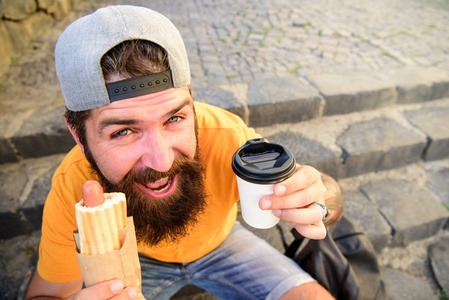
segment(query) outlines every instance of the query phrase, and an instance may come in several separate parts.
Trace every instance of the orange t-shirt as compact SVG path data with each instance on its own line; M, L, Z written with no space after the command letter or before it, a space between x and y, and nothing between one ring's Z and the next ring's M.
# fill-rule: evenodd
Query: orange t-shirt
M182 263L194 261L216 248L228 235L236 219L237 211L238 192L235 177L231 167L232 156L238 148L248 140L259 136L238 117L222 109L204 103L194 102L198 120L199 145L206 172L207 207L199 222L176 244L166 244L155 247L139 244L137 249L143 254L161 261ZM42 233L39 254L38 271L41 277L48 281L58 283L71 281L81 277L81 274L75 252L75 246L72 233L77 227L75 217L75 204L82 199L82 185L86 180L96 179L90 170L89 164L77 145L70 151L54 174L52 182L52 187L45 204L43 216Z

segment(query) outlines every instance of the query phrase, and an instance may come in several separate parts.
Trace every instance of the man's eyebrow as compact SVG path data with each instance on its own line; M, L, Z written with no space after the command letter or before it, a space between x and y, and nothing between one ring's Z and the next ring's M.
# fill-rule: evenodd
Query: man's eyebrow
M101 134L104 130L106 128L109 126L118 125L136 125L140 123L140 121L133 119L108 118L100 122L99 133ZM165 118L168 118L172 116L177 113L185 107L190 105L193 103L188 99L184 101L179 105L165 114Z
M170 117L174 115L184 108L185 107L190 105L193 103L188 99L187 99L184 101L179 105L165 114L166 119L167 118Z
M114 118L110 118L102 121L101 120L99 131L99 133L102 133L104 129L108 127L108 126L119 125L135 125L139 123L140 122L134 119L122 119Z

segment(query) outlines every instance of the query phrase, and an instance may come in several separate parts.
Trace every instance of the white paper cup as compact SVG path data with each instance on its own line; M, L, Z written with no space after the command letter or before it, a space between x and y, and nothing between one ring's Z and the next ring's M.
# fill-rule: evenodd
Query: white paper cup
M296 162L294 157L288 149L278 144L270 143L264 139L254 139L248 141L234 154L232 164L233 171L236 175L240 199L241 210L244 221L249 225L255 228L261 229L265 229L273 227L279 222L279 218L273 215L272 210L261 210L259 204L260 200L263 196L273 194L273 185L288 178L294 173L296 166Z
M244 180L237 176L237 182L239 191L240 201L242 216L245 222L249 225L255 228L261 229L265 229L270 228L274 226L278 223L280 219L274 215L273 216L272 210L264 210L260 209L259 202L262 196L273 194L273 188L274 184L255 184Z

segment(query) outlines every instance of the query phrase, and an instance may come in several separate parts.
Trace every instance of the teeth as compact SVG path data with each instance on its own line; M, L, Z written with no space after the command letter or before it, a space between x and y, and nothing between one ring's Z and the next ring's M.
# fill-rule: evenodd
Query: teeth
M167 182L169 181L168 177L167 177L160 179L156 181L152 182L146 184L146 187L150 189L157 189L161 187L165 184L167 184L163 182Z
M163 181L168 179L168 177L164 177L166 178L163 178L159 180L158 179L155 183Z
M151 189L152 191L157 193L161 193L165 191L171 186L171 182L172 182L170 178L167 183L163 188L159 189ZM156 182L162 181L160 180ZM164 180L167 178L163 179Z

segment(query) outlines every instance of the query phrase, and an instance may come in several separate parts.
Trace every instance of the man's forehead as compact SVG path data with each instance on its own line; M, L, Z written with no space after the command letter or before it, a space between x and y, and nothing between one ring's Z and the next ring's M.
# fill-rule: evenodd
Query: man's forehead
M155 109L160 113L163 113L163 110L171 110L172 106L177 107L181 103L187 103L193 105L193 99L190 92L189 87L185 86L187 87L172 88L153 93L143 95L112 102L110 104L92 110L96 116L108 111L112 112L116 111L120 114L122 109L139 108L146 108L144 107ZM165 109L161 107L164 103L171 103Z

